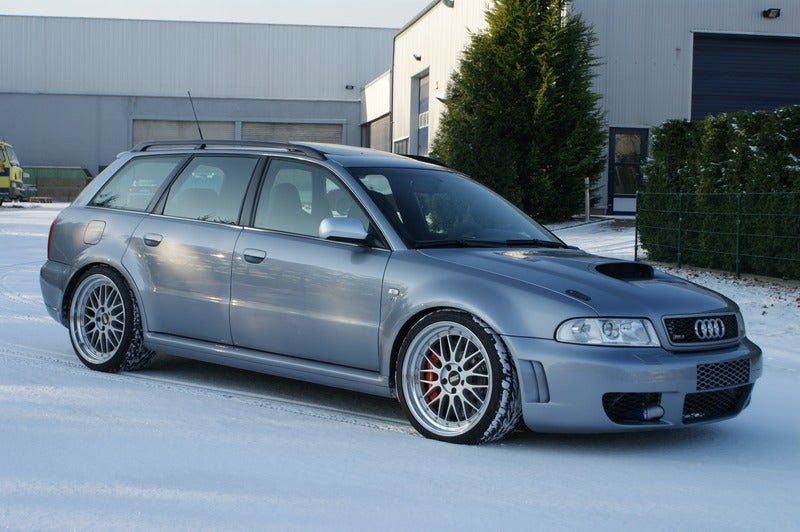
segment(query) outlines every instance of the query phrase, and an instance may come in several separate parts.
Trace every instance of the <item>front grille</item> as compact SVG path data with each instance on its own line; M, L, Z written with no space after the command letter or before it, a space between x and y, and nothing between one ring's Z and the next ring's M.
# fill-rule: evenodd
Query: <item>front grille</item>
M750 358L744 358L736 360L717 363L701 364L697 366L697 390L707 390L742 385L748 383L750 379Z
M732 340L738 338L739 334L737 318L735 314L727 314L723 315L679 317L670 317L663 320L670 342L676 345L703 344Z
M683 424L689 424L709 421L733 416L737 414L747 405L753 385L749 384L744 386L723 390L686 394L683 410Z
M610 420L616 423L623 424L639 424L647 421L645 413L647 408L659 406L661 399L661 393L606 393L603 397L603 406L606 413Z

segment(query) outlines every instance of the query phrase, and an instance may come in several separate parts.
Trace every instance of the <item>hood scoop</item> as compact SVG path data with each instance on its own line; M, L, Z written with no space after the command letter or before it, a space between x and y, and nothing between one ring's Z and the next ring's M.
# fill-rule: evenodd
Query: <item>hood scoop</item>
M651 266L634 262L608 262L610 263L599 264L595 266L595 270L602 274L615 279L626 281L632 281L649 280L653 279L654 271Z

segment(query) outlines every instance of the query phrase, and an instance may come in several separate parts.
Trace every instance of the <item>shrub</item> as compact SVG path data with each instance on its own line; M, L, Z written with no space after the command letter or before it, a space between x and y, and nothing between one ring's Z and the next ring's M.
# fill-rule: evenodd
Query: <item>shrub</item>
M800 279L800 105L778 109L773 112L740 112L709 117L702 122L670 121L652 131L651 158L644 167L645 183L637 205L640 240L652 260L684 263L700 266Z

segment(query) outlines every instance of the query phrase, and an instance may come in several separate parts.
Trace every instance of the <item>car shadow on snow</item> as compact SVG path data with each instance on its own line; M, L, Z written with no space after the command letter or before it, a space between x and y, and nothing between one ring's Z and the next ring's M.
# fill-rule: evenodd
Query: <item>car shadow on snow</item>
M720 457L720 462L727 462L732 454L748 455L753 446L761 446L761 437L746 423L735 419L717 423L680 429L604 434L551 434L534 432L524 428L519 429L500 442L480 446L484 449L496 447L504 451L571 453L578 455L600 454L609 456L658 455L673 452L689 455L703 456L705 461L711 461L724 450L725 458ZM397 399L381 397L187 359L162 355L158 355L147 369L137 372L143 376L168 380L179 385L198 386L222 395L233 393L253 395L268 400L277 400L351 413L355 416L373 416L403 424L408 424Z
M637 432L593 434L552 434L538 433L524 429L516 431L501 444L506 448L518 449L527 453L534 451L549 451L584 455L601 454L607 456L617 455L621 457L656 455L660 456L677 452L685 456L697 455L702 456L704 461L715 461L715 456L719 457L720 463L730 463L731 455L740 454L743 459L752 455L753 446L760 447L762 438L758 434L737 425L735 420L687 428Z
M397 400L285 378L193 360L158 354L148 368L137 372L143 376L164 379L190 386L199 386L222 394L229 393L248 394L268 400L272 399L327 409L339 410L357 415L382 417L394 422L405 422L405 418Z

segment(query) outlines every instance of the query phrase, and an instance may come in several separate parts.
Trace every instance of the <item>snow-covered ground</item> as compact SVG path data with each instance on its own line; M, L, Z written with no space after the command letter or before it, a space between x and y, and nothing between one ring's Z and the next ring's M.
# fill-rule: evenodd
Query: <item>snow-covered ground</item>
M562 436L519 432L502 443L476 447L450 445L427 440L414 433L393 401L167 357L158 357L150 370L109 376L86 369L73 354L65 329L46 316L38 289L38 268L43 264L49 223L63 205L12 207L0 207L0 530L464 530L797 530L800 516L800 290L797 284L687 270L672 271L731 296L742 306L750 336L765 350L765 374L756 386L751 406L735 420L684 430L641 434ZM633 227L612 221L556 228L563 240L595 253L624 258L633 256Z

